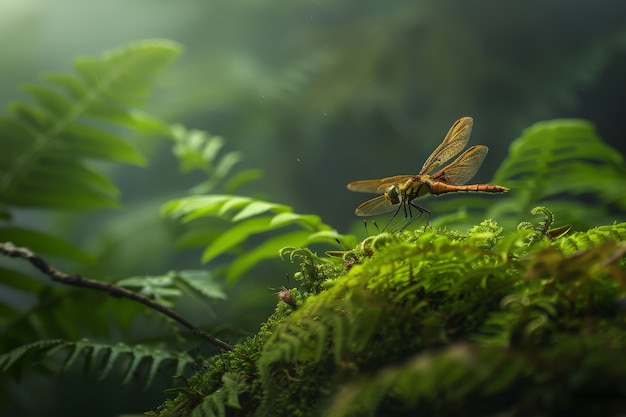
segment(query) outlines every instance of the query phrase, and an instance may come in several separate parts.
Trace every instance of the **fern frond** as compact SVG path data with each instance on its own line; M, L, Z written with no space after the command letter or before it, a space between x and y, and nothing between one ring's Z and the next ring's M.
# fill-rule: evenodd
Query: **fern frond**
M146 369L142 376L144 388L148 388L154 380L157 371L174 364L176 374L181 374L185 368L193 363L194 359L185 353L175 352L168 352L142 346L129 346L121 343L111 345L92 342L86 339L75 342L57 339L40 341L21 346L7 353L0 355L0 371L5 372L12 371L17 375L30 366L50 358L61 351L67 351L62 370L68 371L81 357L85 364L86 373L95 372L98 379L104 379L116 365L124 367L122 384L126 384L137 377L137 370L141 367Z
M225 417L227 414L227 408L234 409L241 409L239 397L250 389L242 375L230 372L227 372L222 375L222 387L214 392L204 397L201 404L190 413L190 417Z
M144 157L134 147L114 133L120 128L137 128L137 120L134 109L145 101L154 75L179 54L180 49L175 43L164 41L144 41L105 54L100 58L81 58L74 63L76 75L52 74L45 77L46 85L27 85L24 90L35 99L36 104L14 103L10 106L10 118L0 119L0 145L4 151L0 153L0 205L83 210L116 205L117 190L110 180L90 166L89 161L95 159L108 161L144 164Z
M242 185L260 177L260 171L251 169L232 174L235 165L241 160L240 152L232 151L221 153L225 143L224 139L218 136L212 136L203 131L187 129L181 125L175 125L170 128L169 136L174 140L173 153L179 158L181 170L186 173L196 169L202 171L209 177L205 181L197 185L190 191L194 194L202 194L214 191L218 186L227 192L232 192Z
M556 241L556 246L560 248L564 253L570 254L576 251L590 248L608 240L616 242L626 242L626 223L620 223L618 224L601 226L582 232L574 233L563 237Z
M622 191L626 185L626 167L622 156L599 138L590 122L579 120L559 119L537 123L525 130L520 137L511 144L509 154L495 174L493 182L511 187L511 193L505 197L508 201L498 201L492 211L500 213L505 212L518 216L522 213L528 212L533 206L549 200L548 206L559 215L559 220L568 223L573 223L578 210L582 216L589 216L591 211L573 198L585 194L593 195L596 206L592 209L599 214L605 206L611 205L626 210L626 197ZM587 219L598 221L602 219Z
M201 226L195 227L190 240L195 245L203 244L207 245L202 257L203 262L208 262L217 257L228 253L238 248L252 236L294 226L301 230L294 232L285 231L274 237L270 237L259 246L247 251L243 256L234 260L228 267L227 276L230 281L236 280L253 265L262 260L278 255L279 250L287 243L296 246L305 246L320 242L334 243L336 238L351 243L352 237L341 235L323 222L319 216L295 214L289 206L260 200L248 197L229 195L210 195L206 196L193 196L167 202L162 208L162 215L174 218L186 223L205 218L219 218L227 220L233 225L216 236L203 230ZM287 239L284 233L289 233Z
M138 276L126 278L117 283L120 287L137 288L139 293L152 298L160 304L172 308L174 304L173 300L180 297L184 292L188 293L192 290L209 299L225 299L226 295L223 290L220 284L216 282L209 271L199 270L190 270L186 271L170 271L166 275L156 276Z

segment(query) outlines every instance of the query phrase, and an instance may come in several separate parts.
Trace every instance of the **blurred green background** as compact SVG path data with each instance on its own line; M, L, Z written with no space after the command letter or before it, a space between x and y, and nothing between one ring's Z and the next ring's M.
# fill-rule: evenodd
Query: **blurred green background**
M182 58L159 80L159 91L151 100L150 111L163 118L225 137L228 149L242 152L241 168L259 168L264 176L246 189L250 194L293 206L296 212L317 214L341 232L364 233L362 222L352 212L367 196L347 192L345 184L354 180L416 173L456 119L467 114L475 118L471 143L488 145L491 151L474 182L487 182L506 155L509 144L531 123L550 118L579 117L594 121L601 137L624 154L626 149L622 126L626 116L626 1L528 1L398 0L391 2L360 0L244 0L218 1L112 0L105 2L85 0L0 0L0 95L4 104L25 97L18 85L35 80L44 71L68 71L75 56L94 55L132 41L147 38L167 38L183 44L186 50ZM158 219L158 207L168 199L181 195L200 178L180 175L169 143L146 140L142 145L151 162L149 168L111 168L123 195L124 208L79 217L60 214L50 217L37 212L21 212L17 222L54 230L99 257L98 265L80 271L93 277L162 273L171 268L199 268L199 251L177 252L171 227ZM33 380L15 387L15 404L26 404L23 415L50 415L67 413L73 401L79 414L114 415L122 411L137 412L158 404L163 386L156 386L150 392L132 395L112 382L108 389L95 382L89 394L67 393L73 382L69 376L56 395L40 396L50 380ZM280 264L256 270L237 287L230 289L233 302L220 306L212 325L253 331L270 311L275 300L264 287L285 285L284 274L295 267ZM32 395L42 401L28 404Z
M266 173L257 190L275 200L294 205L297 211L317 213L343 232L354 218L352 209L364 196L345 192L345 184L351 180L415 173L455 119L466 114L475 117L475 126L471 142L489 145L491 151L476 181L488 180L506 152L509 143L534 121L558 117L583 117L595 122L602 138L624 150L621 122L626 114L623 103L626 80L626 6L623 2L559 1L502 2L498 1L396 1L389 3L357 0L327 1L306 0L204 1L155 1L105 2L60 0L54 1L1 1L0 25L2 48L0 91L5 103L19 95L16 85L32 80L43 70L67 70L75 55L96 54L135 39L161 37L176 40L186 47L185 55L162 82L162 92L156 96L152 108L157 114L225 137L231 148L242 151L247 165L260 168ZM127 199L163 188L172 173L156 169L145 182L122 184Z

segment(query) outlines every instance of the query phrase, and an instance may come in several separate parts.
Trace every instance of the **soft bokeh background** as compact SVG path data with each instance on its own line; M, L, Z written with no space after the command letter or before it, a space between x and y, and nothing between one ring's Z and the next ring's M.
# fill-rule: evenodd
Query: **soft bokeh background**
M3 104L25 97L17 87L46 71L69 71L73 57L98 54L131 41L148 38L168 38L184 44L187 52L162 78L149 110L166 119L225 137L228 149L243 153L242 167L262 169L264 177L247 190L254 195L294 206L297 212L318 214L341 232L365 231L352 212L365 196L348 192L344 185L351 180L416 173L456 118L470 114L475 120L471 143L489 145L490 153L475 181L487 182L522 129L541 119L579 117L594 121L602 138L625 154L624 130L626 87L626 2L617 0L597 2L576 0L532 1L397 0L392 2L361 0L234 0L228 1L166 0L0 0L0 95ZM144 142L151 164L148 168L123 168L113 172L123 193L124 208L79 218L22 213L19 221L58 231L100 258L100 265L83 271L93 277L163 272L172 268L199 268L199 252L176 252L169 229L159 223L158 207L169 198L180 195L199 178L180 175L168 143ZM63 414L74 408L84 415L114 415L122 411L137 412L158 404L163 386L132 395L124 388L95 384L84 394L72 391L77 384L69 376L62 385L40 377L14 386L16 404L22 404L25 416ZM285 266L256 271L231 292L232 303L222 306L214 320L224 326L252 331L263 321L275 300L262 287L284 285L284 272L294 270Z

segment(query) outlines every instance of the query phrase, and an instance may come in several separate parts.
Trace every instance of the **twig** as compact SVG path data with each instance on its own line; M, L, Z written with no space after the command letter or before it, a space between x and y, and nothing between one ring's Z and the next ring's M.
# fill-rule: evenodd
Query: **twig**
M0 243L0 252L10 257L17 258L22 258L28 261L39 270L53 280L67 285L92 289L105 292L114 297L131 299L147 306L178 322L189 330L194 334L206 340L219 348L229 351L233 351L233 346L216 338L192 323L174 311L160 304L149 298L113 284L93 280L85 278L80 275L69 275L56 269L49 264L42 258L27 248L17 247L10 242Z

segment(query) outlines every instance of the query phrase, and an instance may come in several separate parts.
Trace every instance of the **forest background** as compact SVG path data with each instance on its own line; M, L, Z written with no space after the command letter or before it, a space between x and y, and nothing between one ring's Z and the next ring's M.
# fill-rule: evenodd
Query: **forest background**
M487 182L507 154L510 143L534 122L555 118L582 118L593 122L601 138L625 155L624 129L626 80L626 4L618 1L547 1L514 2L449 0L438 2L401 0L391 3L358 0L324 1L118 1L5 1L0 1L0 96L4 105L27 98L18 85L33 82L45 71L67 72L77 56L95 55L136 40L162 38L183 44L186 52L160 76L147 110L163 119L224 137L226 149L240 152L239 169L256 169L260 178L243 187L247 194L292 206L297 213L315 213L342 233L366 234L352 210L364 198L346 191L345 183L359 179L416 173L455 119L468 114L475 119L471 144L486 144L491 150L475 182ZM146 167L104 166L121 191L121 208L85 214L29 210L15 213L14 223L65 237L98 260L94 265L62 265L96 279L162 274L169 270L199 269L201 249L181 251L176 244L176 228L158 216L162 203L180 195L200 180L202 173L181 175L169 141L138 137L138 144L150 163ZM122 389L114 378L84 383L78 369L59 382L48 374L25 374L19 383L3 378L3 401L11 410L24 409L37 416L43 410L68 416L68 410L111 415L121 410L140 411L157 405L171 381L165 374L147 391ZM251 332L270 314L276 301L266 287L280 287L294 268L278 261L264 263L235 284L223 286L230 300L207 312L190 302L180 308L208 328L221 329L231 341ZM1 298L26 309L35 301L5 290ZM146 337L144 328L133 335L137 341ZM133 337L118 335L118 340L133 344ZM587 227L597 223L588 217Z

